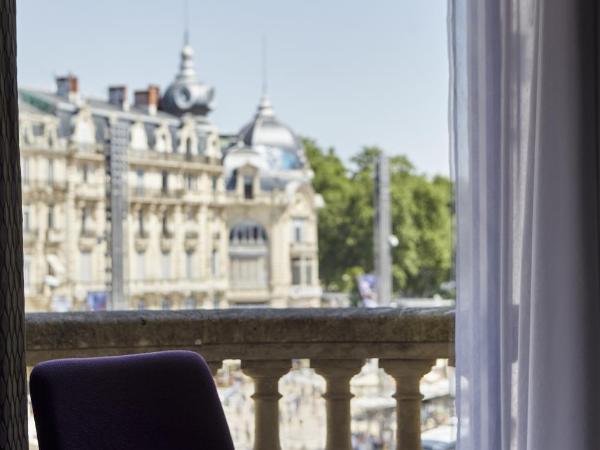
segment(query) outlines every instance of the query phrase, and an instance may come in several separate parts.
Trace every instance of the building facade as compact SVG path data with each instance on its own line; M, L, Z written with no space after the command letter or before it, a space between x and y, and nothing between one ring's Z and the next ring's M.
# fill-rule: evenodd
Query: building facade
M76 76L58 78L55 92L23 88L19 92L22 185L23 191L24 274L27 309L33 311L101 310L111 308L111 267L120 267L113 259L122 257L125 307L135 309L218 308L240 306L270 306L274 307L319 306L321 294L318 277L317 238L317 211L322 201L311 185L312 174L300 139L276 117L268 97L263 96L255 115L236 135L222 135L208 117L213 107L214 89L199 80L194 67L192 47L184 45L179 71L162 96L157 85L135 92L131 103L126 86L110 86L107 100L82 97ZM124 200L122 229L123 247L120 257L111 252L111 185L110 143L116 122L128 130L121 188Z

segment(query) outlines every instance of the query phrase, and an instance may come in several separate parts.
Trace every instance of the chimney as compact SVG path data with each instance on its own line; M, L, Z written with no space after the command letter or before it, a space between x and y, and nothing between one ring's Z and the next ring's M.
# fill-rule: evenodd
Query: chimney
M129 103L127 95L127 87L123 85L118 86L110 86L108 92L108 99L109 103L115 105L119 107L125 111L129 110Z
M79 95L78 78L71 74L64 76L56 78L57 92L56 94L73 102L79 102Z
M153 115L157 112L160 94L160 88L155 85L150 85L147 90L135 91L134 99L136 107L144 109L150 114Z

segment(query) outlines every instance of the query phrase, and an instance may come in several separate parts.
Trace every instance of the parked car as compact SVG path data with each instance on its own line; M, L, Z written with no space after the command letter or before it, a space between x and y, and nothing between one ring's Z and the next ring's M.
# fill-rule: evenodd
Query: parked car
M422 446L423 450L455 450L455 443L451 443L438 441L428 440L423 440L422 442Z
M456 450L456 430L454 426L450 425L443 425L426 431L421 434L423 450Z

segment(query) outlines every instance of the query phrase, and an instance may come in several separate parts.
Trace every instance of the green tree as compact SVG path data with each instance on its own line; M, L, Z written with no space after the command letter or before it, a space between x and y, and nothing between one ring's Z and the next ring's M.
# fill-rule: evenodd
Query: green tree
M381 150L376 147L366 147L351 160L354 170L348 171L332 149L324 152L312 141L306 141L307 154L315 175L313 181L314 189L324 197L325 206L319 213L319 254L321 279L327 289L349 291L356 291L356 275L373 271L373 173L376 159ZM452 183L445 177L430 178L417 173L412 163L404 155L390 158L393 233L399 238L399 245L392 250L394 290L405 296L428 296L441 292L440 285L451 277L452 264Z
M315 189L323 198L325 205L319 212L318 219L320 278L328 289L347 291L348 276L344 277L347 269L345 252L349 249L346 239L350 226L347 215L347 207L352 190L352 186L348 177L346 169L332 148L326 152L319 148L313 140L304 140L306 153L314 172L313 185Z

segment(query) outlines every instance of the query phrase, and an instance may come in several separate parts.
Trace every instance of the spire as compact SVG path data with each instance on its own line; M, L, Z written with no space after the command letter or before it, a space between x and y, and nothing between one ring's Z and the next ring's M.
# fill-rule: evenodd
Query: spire
M177 76L177 79L182 80L196 80L196 74L193 60L194 52L189 42L189 5L188 0L184 0L184 37L183 48L181 52L180 70Z
M262 96L265 97L267 96L268 85L267 82L267 54L266 41L266 37L263 33L262 40Z
M270 117L274 116L274 113L272 105L268 95L267 70L267 44L265 35L263 33L262 40L262 91L258 109L257 114L262 117Z
M193 59L194 51L189 42L189 7L188 0L185 0L184 5L184 45L181 54L180 70L177 76L177 80L188 80L195 81L197 78Z
M185 0L184 3L184 47L189 46L189 4L188 0Z

